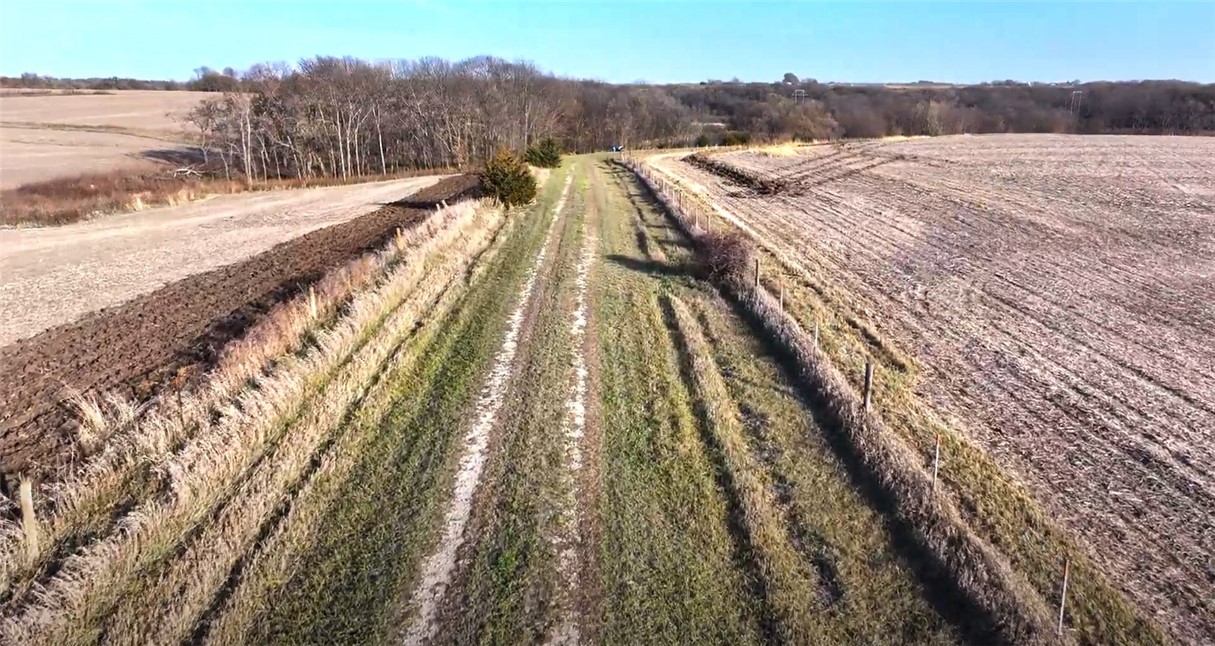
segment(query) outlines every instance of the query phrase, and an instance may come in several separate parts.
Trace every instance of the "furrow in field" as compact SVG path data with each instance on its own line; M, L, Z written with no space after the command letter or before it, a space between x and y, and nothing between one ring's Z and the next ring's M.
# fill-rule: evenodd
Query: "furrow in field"
M556 230L572 178L569 176L556 205L545 243L541 247L516 298L518 305L510 317L507 331L476 405L478 416L465 437L463 453L456 476L450 503L437 548L423 563L419 579L410 596L410 602L417 609L404 640L408 644L417 644L429 641L439 628L434 617L455 571L457 553L465 539L464 531L471 513L473 498L486 461L489 438L504 404L509 380L512 374L525 314L531 299L538 274L548 253L549 241Z
M367 343L386 320L397 324L389 334L402 334L418 312L401 305L413 289L419 268L430 253L442 252L444 245L476 237L475 208L468 203L454 207L450 228L425 241L422 253L395 267L375 290L360 295L336 326L318 333L315 348L303 356L286 358L258 381L258 388L245 393L192 442L164 465L167 494L142 502L119 523L117 531L65 560L61 568L31 603L10 602L6 608L5 633L22 638L63 643L93 639L112 618L111 613L132 607L121 604L133 600L133 616L144 615L138 594L154 589L162 563L169 563L169 580L179 576L198 584L196 603L207 599L207 577L195 577L188 560L175 561L198 547L195 540L222 525L238 536L237 527L256 529L259 505L273 505L273 501L292 472L292 467L272 467L278 459L297 464L307 458L313 439L319 441L328 433L326 423L304 424L309 433L286 445L278 444L289 426L310 413L312 396L323 392L341 370L374 369L376 362L351 359L374 352ZM348 374L340 395L350 397L365 380ZM245 519L234 526L204 522L224 519L225 507ZM232 550L207 566L218 566L223 558L234 558L244 551L218 540ZM236 507L226 507L242 490L251 496ZM189 612L198 610L187 602L178 608ZM118 636L139 634L123 629Z
M1200 277L1211 270L1203 254L1215 242L1197 201L1176 202L1167 193L1176 187L1137 184L1124 177L1111 181L1109 163L1080 163L1086 151L1108 147L1116 169L1119 147L1135 148L1143 139L1070 140L1069 156L1038 165L1033 144L1013 154L995 144L1024 137L926 140L895 146L908 159L793 198L742 199L698 169L663 158L655 162L759 233L758 241L822 280L811 284L821 295L823 282L836 285L836 307L861 314L898 345L913 350L925 377L891 375L894 387L879 383L878 399L900 414L915 401L908 389L966 422L966 431L1048 505L1052 514L1085 539L1094 562L1142 607L1153 609L1183 642L1211 632L1201 565L1215 548L1209 540L1213 479L1198 466L1212 454L1199 429L1215 425L1215 378L1199 368L1211 354L1204 323L1211 316L1192 306L1211 290ZM973 522L994 536L1044 535L1039 541L1006 540L1008 552L1045 597L1058 587L1056 565L1043 555L1072 552L1069 539L1009 486L976 477L992 464L968 472L944 475L966 483L954 494L977 502L990 495L1022 511L1021 522L989 503L973 505ZM1105 638L1145 626L1105 591L1098 587L1076 592L1075 630ZM921 423L908 416L896 424L918 442L932 441ZM824 328L834 355L846 357L853 343ZM920 162L923 155L954 159L949 175ZM1182 169L1194 184L1213 178ZM812 295L813 316L823 315Z

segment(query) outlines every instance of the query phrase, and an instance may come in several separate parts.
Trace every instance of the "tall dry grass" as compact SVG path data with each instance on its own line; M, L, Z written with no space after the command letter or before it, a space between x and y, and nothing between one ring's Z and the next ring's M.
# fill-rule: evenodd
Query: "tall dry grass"
M296 566L297 555L311 545L324 516L336 501L342 483L364 454L364 444L376 435L368 429L381 421L391 405L390 391L395 386L390 380L379 380L360 403L348 429L343 431L325 453L313 475L302 484L289 509L271 533L256 546L239 578L207 627L204 641L217 644L238 643L259 618L273 606L276 588L290 576ZM433 303L417 337L395 353L381 374L389 375L412 363L438 331L441 318L463 295L479 270L492 260L500 246L491 244L494 240L487 238L480 241L470 241L475 263L470 256L459 263L464 269L447 281L435 280L430 286L439 296ZM515 221L511 220L498 230L497 237ZM439 276L447 276L451 272L444 270Z
M302 353L277 360L268 371L248 377L255 384L227 400L213 400L211 406L199 407L206 395L182 403L181 410L214 412L178 452L166 438L182 435L182 420L171 413L151 415L124 437L123 448L111 452L115 460L91 462L87 477L68 482L57 489L55 526L66 529L96 509L80 501L105 502L89 494L92 483L122 481L124 468L149 466L157 477L156 495L140 501L106 537L60 560L60 569L30 595L17 590L7 607L3 633L19 642L35 639L58 642L88 640L101 619L115 606L116 595L176 548L180 541L233 495L233 489L262 464L274 464L279 439L306 399L327 383L342 365L359 365L347 360L420 282L427 257L442 253L460 238L485 207L463 204L440 210L425 223L405 233L376 257L378 266L392 269L373 291L360 293L331 328L312 332L316 344ZM234 352L230 371L218 371L209 394L232 386L221 382L242 375L241 358L255 365L266 355L251 346L248 353ZM282 338L273 329L294 329L290 317L265 328L271 340ZM301 297L292 311L310 316L311 302ZM283 464L300 456L289 447L282 449ZM398 260L399 246L412 245L409 256Z
M136 428L133 423L139 412L133 405L111 394L77 397L76 404L81 413L82 446L97 451L64 479L44 485L37 493L38 514L47 530L48 540L38 557L32 560L15 557L15 546L0 541L0 592L6 592L56 556L56 549L81 532L96 532L98 523L125 499L148 492L148 483L157 481L159 468L180 446L211 421L217 408L243 389L276 358L299 350L311 331L327 326L353 292L367 285L411 247L428 238L441 226L434 214L417 228L400 234L382 252L366 254L327 274L307 293L280 304L242 337L226 346L204 386L187 395L157 401Z
M893 518L905 526L939 571L950 578L954 587L982 613L1001 641L1009 643L1057 643L1071 638L1055 636L1053 614L1025 579L1010 567L1005 558L971 530L950 498L935 495L931 477L915 452L887 428L878 414L865 411L860 398L837 367L813 346L813 340L761 285L757 291L749 281L730 280L719 283L725 292L736 300L787 355L802 382L822 406L825 417L844 435L857 461L874 485L889 499ZM675 206L672 196L657 186L645 167L629 166L685 232L698 246L706 232Z
M180 548L154 581L123 597L106 623L110 634L126 636L134 644L179 642L187 638L240 559L250 550L269 518L302 479L314 477L312 463L336 450L329 443L343 441L346 417L356 410L361 417L369 407L368 388L379 382L376 377L388 370L399 346L424 316L433 316L437 300L452 290L472 258L490 239L501 220L500 211L486 208L481 216L461 227L459 235L423 261L394 272L385 283L385 291L357 302L356 309L367 313L344 321L335 329L326 331L321 347L332 347L367 332L358 327L377 312L393 308L367 342L337 372L322 392L289 425L289 441L280 441L250 476L242 481L222 509ZM409 288L409 295L396 307L390 305L395 284Z

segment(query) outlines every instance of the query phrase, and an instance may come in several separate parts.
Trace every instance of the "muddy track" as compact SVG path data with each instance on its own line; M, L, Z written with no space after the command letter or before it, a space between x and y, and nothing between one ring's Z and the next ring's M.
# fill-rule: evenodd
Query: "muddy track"
M186 278L121 305L96 312L77 321L0 348L0 485L21 471L44 476L71 462L75 446L75 414L67 401L74 393L117 391L140 402L190 386L216 362L223 346L239 337L279 303L292 297L332 268L383 244L396 228L413 225L438 203L470 197L477 185L475 175L453 177L367 215L296 238L242 262Z

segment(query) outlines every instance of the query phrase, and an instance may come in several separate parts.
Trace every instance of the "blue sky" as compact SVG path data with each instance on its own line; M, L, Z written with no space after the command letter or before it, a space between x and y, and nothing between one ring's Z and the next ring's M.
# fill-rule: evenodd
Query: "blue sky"
M349 55L373 59L434 55L455 59L481 54L528 60L560 75L624 82L642 79L654 82L697 81L707 79L777 80L787 71L825 81L877 82L926 80L973 82L1008 78L1040 81L1169 78L1215 82L1215 1L1182 3L1081 3L1029 4L997 3L755 3L677 2L655 3L475 3L346 1L108 1L0 0L0 74L13 75L28 71L58 76L116 76L186 80L199 65L242 69L255 62L292 61L318 54Z

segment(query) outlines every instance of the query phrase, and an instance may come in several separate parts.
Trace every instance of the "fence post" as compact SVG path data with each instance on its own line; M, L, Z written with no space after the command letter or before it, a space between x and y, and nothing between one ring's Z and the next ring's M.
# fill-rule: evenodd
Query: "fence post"
M939 433L937 433L935 439L934 464L933 469L932 490L935 494L939 472L941 439Z
M311 318L316 318L318 314L318 308L315 290L315 286L310 284L309 288L308 297L309 307Z
M1059 619L1057 629L1057 634L1061 635L1063 631L1063 625L1065 612L1066 598L1069 579L1070 567L1070 559L1065 559L1064 568L1062 589L1061 594L1059 612Z
M22 515L22 529L27 551L27 555L31 563L36 560L40 551L37 522L33 502L33 481L23 474L20 478L19 491L19 503Z
M865 366L864 391L864 411L869 413L871 406L871 400L873 384L873 378L874 368L871 360L867 360Z
M819 323L815 320L813 334L814 346L815 350L819 350Z
M779 284L779 302L780 308L783 313L784 310L785 290L783 282L783 278Z
M753 292L753 299L758 299L758 292L760 281L760 260L758 256L755 259Z

